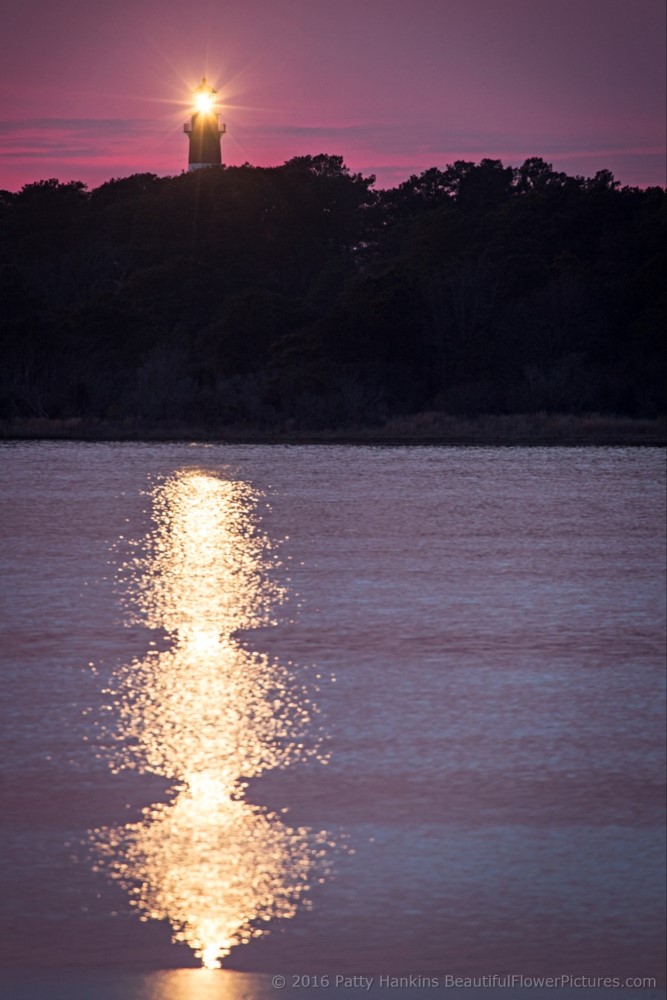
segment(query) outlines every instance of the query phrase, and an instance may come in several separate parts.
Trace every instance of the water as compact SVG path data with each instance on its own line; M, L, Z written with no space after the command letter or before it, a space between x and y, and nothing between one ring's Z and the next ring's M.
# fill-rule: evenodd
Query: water
M1 445L3 573L2 864L4 883L0 934L4 992L16 1000L216 1000L220 997L335 996L497 996L542 994L528 976L661 977L664 953L664 456L658 449L382 448L44 443ZM526 976L524 989L455 989L445 976ZM661 996L660 992L587 988L586 996ZM222 958L222 971L196 967Z

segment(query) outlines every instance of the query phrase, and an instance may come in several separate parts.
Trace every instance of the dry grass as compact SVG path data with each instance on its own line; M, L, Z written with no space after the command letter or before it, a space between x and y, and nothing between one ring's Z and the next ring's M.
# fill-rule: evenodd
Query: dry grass
M667 422L664 418L654 419L634 419L594 414L585 415L536 413L501 415L484 415L474 418L458 417L439 412L427 412L389 421L383 429L383 434L414 440L434 440L467 443L524 443L528 444L569 443L611 444L636 443L664 444L667 440Z
M526 445L545 444L600 444L665 445L667 441L667 418L635 419L597 414L582 415L537 413L502 415L485 415L467 418L434 411L393 418L381 426L310 431L284 426L269 429L246 426L210 426L204 427L165 423L148 425L132 421L105 421L77 418L63 419L29 418L0 421L0 438L19 440L76 440L103 441L107 440L144 441L186 440L276 443L414 443Z

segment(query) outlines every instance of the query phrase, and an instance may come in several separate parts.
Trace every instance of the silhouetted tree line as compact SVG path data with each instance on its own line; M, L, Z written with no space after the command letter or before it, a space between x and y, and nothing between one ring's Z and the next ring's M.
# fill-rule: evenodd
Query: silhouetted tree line
M111 181L89 192L82 183L51 180L28 184L18 193L0 192L0 416L129 418L150 423L319 427L371 422L397 414L436 409L461 414L561 411L650 416L665 412L665 266L667 195L663 188L622 188L607 170L588 178L566 176L536 157L513 169L491 159L430 169L390 190L374 191L373 178L351 173L338 156L297 157L277 168L217 167L166 179L145 173Z

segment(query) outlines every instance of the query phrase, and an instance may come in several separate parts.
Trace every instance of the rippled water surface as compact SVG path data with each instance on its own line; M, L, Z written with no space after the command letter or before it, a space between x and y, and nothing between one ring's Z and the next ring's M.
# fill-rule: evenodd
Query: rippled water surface
M0 445L2 485L2 809L0 950L6 995L17 1000L191 1000L358 995L405 997L436 995L450 976L656 977L662 985L664 893L665 466L659 449L394 448L38 443ZM662 995L625 988L616 997Z

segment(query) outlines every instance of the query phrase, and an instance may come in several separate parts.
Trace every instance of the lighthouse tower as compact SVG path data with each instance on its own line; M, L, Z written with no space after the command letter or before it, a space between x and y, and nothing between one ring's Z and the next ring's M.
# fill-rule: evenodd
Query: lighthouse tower
M221 165L221 137L226 131L225 123L220 123L216 107L215 95L217 91L210 86L204 76L201 83L194 91L194 110L189 121L182 126L189 139L189 152L188 167L189 171Z

